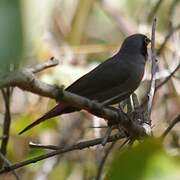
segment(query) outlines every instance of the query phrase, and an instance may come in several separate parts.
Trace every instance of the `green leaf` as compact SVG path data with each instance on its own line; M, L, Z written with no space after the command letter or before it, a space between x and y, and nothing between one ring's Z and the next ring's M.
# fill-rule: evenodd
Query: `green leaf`
M0 71L7 72L10 68L11 67L9 66L18 67L21 59L22 49L23 44L22 43L23 40L22 35L21 13L20 5L20 1L18 0L0 0Z
M116 154L112 163L110 167L111 167L108 174L107 179L116 180L170 180L168 179L174 180L179 178L180 180L180 174L179 170L180 166L180 159L176 159L165 152L160 142L160 140L149 139L144 142L139 144L132 148Z

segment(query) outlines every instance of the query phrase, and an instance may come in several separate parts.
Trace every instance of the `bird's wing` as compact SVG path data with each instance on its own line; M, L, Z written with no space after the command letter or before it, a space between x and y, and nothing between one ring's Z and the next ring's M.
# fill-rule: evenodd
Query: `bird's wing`
M66 90L91 99L92 96L96 94L104 92L114 88L121 84L124 84L125 80L126 82L129 76L127 72L128 72L128 66L122 62L120 57L118 57L114 56L97 67L88 73L83 76L68 87Z

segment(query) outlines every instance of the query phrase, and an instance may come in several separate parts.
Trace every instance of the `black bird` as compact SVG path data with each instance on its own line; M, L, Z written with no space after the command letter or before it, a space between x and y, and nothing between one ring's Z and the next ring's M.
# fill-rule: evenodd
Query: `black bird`
M65 90L87 98L91 100L95 100L102 103L106 101L108 106L109 105L115 104L129 97L136 89L139 85L142 79L144 72L145 65L147 57L147 46L151 41L146 35L140 34L135 34L126 38L123 43L119 51L114 55L80 78L68 87ZM77 110L76 108L69 106L63 102L59 102L56 106L44 115L22 130L19 134L21 134L42 122L53 117L66 113L69 113ZM109 101L107 100L112 99Z

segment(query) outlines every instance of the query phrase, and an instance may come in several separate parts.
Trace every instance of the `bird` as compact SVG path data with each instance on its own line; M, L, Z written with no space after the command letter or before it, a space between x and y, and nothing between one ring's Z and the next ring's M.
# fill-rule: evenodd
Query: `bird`
M148 45L151 41L146 35L142 34L134 34L127 37L123 42L121 47L117 53L103 62L92 70L86 74L81 77L65 89L65 90L83 97L96 101L100 103L107 102L106 105L113 105L118 103L126 99L136 90L140 83L143 77L144 73L145 65L148 57L147 48ZM56 106L46 113L41 117L35 121L24 128L19 134L23 133L37 125L49 119L63 114L69 113L81 110L74 107L68 105L63 102L59 101Z

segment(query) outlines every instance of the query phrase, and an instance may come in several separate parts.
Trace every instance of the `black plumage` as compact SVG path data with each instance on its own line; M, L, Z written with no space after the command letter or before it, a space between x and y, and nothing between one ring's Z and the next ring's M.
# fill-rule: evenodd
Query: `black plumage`
M141 34L135 34L126 38L123 43L120 49L116 54L105 61L88 73L83 76L66 88L67 91L74 93L87 98L101 102L107 101L110 99L112 100L107 103L109 105L117 103L125 99L136 90L140 83L142 79L144 72L145 65L147 57L147 46L150 41L145 35ZM50 118L66 113L72 112L76 110L76 108L66 105L62 102L59 102L53 109L48 112L43 116L28 126L23 130L19 133L22 133L42 122Z

